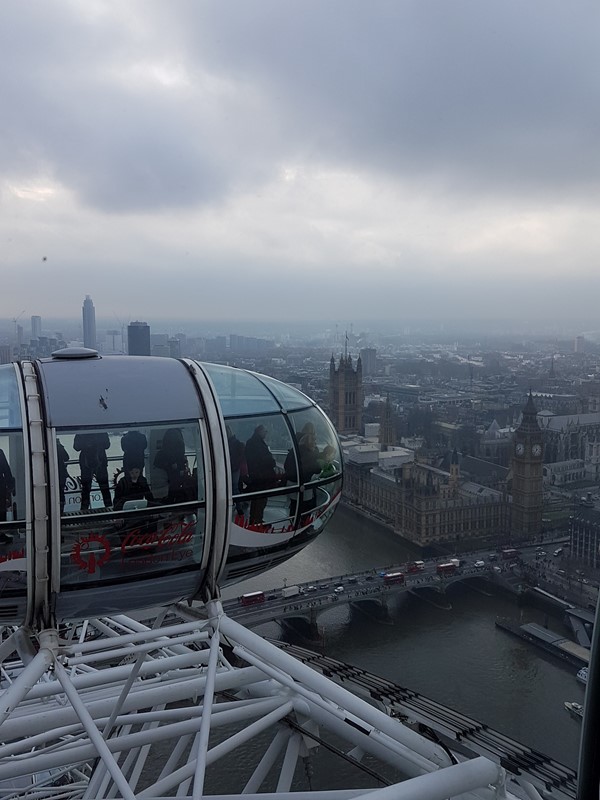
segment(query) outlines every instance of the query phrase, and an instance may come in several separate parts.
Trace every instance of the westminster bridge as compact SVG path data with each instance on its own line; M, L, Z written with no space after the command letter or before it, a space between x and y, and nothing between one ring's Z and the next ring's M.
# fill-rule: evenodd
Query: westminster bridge
M513 592L519 592L522 587L521 570L504 564L482 567L464 565L451 574L440 575L436 573L437 561L428 561L420 572L408 573L399 565L297 584L298 592L290 597L290 586L264 591L264 601L255 604L245 605L241 597L224 602L224 608L228 614L247 627L252 627L272 621L280 623L285 620L304 620L315 637L317 630L317 619L324 612L344 604L355 607L377 619L388 619L390 603L396 603L403 595L414 594L431 603L442 606L447 605L442 597L449 587L460 582L469 582L475 591L484 592L484 581L492 581ZM385 574L404 571L404 583L386 583Z

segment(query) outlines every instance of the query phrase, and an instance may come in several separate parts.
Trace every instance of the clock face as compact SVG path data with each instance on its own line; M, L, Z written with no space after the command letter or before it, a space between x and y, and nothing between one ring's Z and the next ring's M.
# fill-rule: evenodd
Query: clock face
M525 448L523 443L518 443L515 448L515 451L517 455L523 455Z
M532 454L535 456L540 456L542 452L542 446L539 444L534 444L532 447Z

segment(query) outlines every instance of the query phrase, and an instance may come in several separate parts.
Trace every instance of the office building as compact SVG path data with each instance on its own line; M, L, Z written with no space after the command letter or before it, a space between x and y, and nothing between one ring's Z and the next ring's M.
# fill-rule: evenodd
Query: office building
M129 324L127 329L128 341L128 355L134 355L151 356L151 348L150 327L146 322L138 321L134 321Z
M84 347L93 349L97 349L95 309L94 305L90 296L87 294L83 304L82 314L83 318L83 333Z
M363 377L375 375L377 370L376 358L377 352L375 348L366 347L360 350L360 356L362 364Z
M37 339L41 336L42 326L42 321L41 316L34 315L36 316L31 316L31 339Z

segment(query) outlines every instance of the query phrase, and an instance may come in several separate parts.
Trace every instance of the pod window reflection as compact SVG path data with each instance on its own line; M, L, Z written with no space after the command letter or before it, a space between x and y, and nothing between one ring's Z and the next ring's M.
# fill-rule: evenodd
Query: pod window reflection
M223 585L258 573L292 556L321 532L340 498L342 479L340 447L334 428L320 409L301 392L271 378L228 367L174 359L117 356L101 357L93 351L59 351L51 359L0 368L0 617L4 622L39 624L161 605L214 592L214 580Z

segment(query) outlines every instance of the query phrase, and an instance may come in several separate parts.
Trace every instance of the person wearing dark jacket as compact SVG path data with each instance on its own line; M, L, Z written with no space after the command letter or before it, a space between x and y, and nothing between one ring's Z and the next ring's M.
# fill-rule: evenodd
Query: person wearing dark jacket
M56 443L59 484L60 508L61 515L64 511L65 503L65 487L69 476L68 473L68 465L69 457L68 453L58 438Z
M135 430L130 430L121 437L121 446L123 453L123 472L128 473L133 467L137 467L143 472L145 456L145 452L147 447L147 437L139 431Z
M320 473L324 462L316 444L316 438L314 433L306 433L300 438L298 450L302 480L303 485L311 482L312 479ZM317 503L316 488L305 488L303 492L301 506L301 512L305 512L315 508Z
M247 471L245 453L245 446L243 442L239 440L233 432L230 426L226 424L232 481L232 495L235 496L241 492L241 481L246 478ZM236 501L236 510L238 514L243 514L245 508L244 503L240 501Z
M154 467L164 472L168 489L165 503L178 503L192 500L197 497L197 491L194 479L190 472L185 450L185 444L181 430L177 428L171 428L166 431L162 442L162 446L154 460Z
M109 508L112 502L109 487L106 450L110 448L110 441L107 433L88 433L84 434L76 434L74 441L74 449L80 453L79 460L81 475L81 510L88 510L90 506L90 497L92 481L95 476L101 491L104 505Z
M248 474L248 485L251 492L265 490L276 485L278 478L276 467L276 462L266 443L267 430L264 425L259 425L246 443L246 462ZM264 511L268 499L265 495L251 499L249 524L262 524Z
M0 448L0 521L6 521L7 517L7 510L11 507L12 501L12 496L15 490L15 483L14 478L4 451Z
M140 500L145 499L149 503L155 501L147 481L142 475L139 467L134 466L119 480L115 487L113 507L116 510L122 510L125 503L130 500Z

